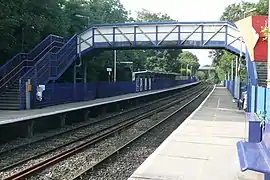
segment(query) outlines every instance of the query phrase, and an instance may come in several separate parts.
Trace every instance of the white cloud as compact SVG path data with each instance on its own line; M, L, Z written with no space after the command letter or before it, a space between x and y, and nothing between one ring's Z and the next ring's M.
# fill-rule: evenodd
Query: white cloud
M239 2L242 0L164 0L120 0L124 6L127 10L131 10L133 16L135 16L135 12L140 10L144 8L152 12L157 12L166 13L174 19L180 21L217 21L224 11L225 7L233 3ZM211 60L212 59L208 58L209 50L189 50L197 55L200 61L200 65L211 64ZM257 1L259 0L254 0Z

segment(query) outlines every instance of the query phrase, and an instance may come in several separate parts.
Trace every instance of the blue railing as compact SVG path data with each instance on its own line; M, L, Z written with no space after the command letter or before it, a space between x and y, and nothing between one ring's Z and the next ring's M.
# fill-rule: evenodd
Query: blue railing
M75 35L59 50L60 51L56 53L52 59L51 64L51 78L54 80L58 79L66 70L76 59L77 57L77 35Z
M56 53L48 53L44 56L19 79L20 102L20 107L23 109L25 105L26 83L29 79L33 87L34 92L35 90L37 85L42 84L46 84L50 81L48 80L53 80L59 78L72 63L76 60L77 56L77 36L75 35Z
M38 60L49 52L53 52L58 50L63 44L63 38L58 36L52 35L50 35L46 38L28 53L19 53L0 68L0 92L2 92L6 87L11 85L20 77L30 69Z

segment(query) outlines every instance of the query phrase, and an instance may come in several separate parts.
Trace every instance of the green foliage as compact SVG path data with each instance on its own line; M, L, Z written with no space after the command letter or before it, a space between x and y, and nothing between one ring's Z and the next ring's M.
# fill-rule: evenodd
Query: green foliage
M226 7L220 19L226 21L235 22L244 18L245 17L252 15L267 15L268 11L268 0L260 0L257 4L255 3L246 2L236 3L230 5ZM235 55L229 53L224 50L214 50L210 52L209 57L211 57L213 61L212 64L216 66L217 68L217 72L219 79L224 80L225 78L225 74L229 72L231 72L231 62L234 61L234 69L235 67ZM240 72L239 72L241 80L242 81L246 81L246 75L247 73L245 68L241 68ZM255 8L257 9L253 12L249 12L249 10ZM241 64L245 64L245 60L243 59L242 58ZM264 30L268 35L268 29L264 29Z
M259 1L256 5L256 14L259 15L268 15L268 4L269 0L259 0Z
M137 19L130 18L129 13L123 6L119 0L37 0L14 0L10 1L1 1L0 4L0 50L1 54L0 59L0 65L2 65L9 59L20 52L27 52L40 42L43 39L50 34L54 34L67 37L71 37L76 33L83 30L89 25L103 23L120 23L132 21L173 21L171 17L166 14L158 13L153 13L144 9L138 12ZM166 50L133 50L117 51L117 61L132 61L134 71L145 69L173 72L179 72L181 68L181 64L185 64L189 61L194 67L199 68L197 56L190 54L188 55L179 50L164 49ZM87 63L88 69L88 80L93 81L108 81L108 75L106 71L106 67L113 67L113 51L94 50L96 51L87 54L82 57ZM123 65L118 65L117 70L117 78L120 80L130 80L130 69ZM59 81L73 81L72 73L73 69L71 66ZM89 18L83 18L75 15L81 15Z
M257 115L260 120L260 125L263 129L265 126L266 121L268 121L267 114L267 112L265 111L260 111Z
M197 74L197 75L200 81L201 80L205 80L206 78L206 73L205 73L201 71L200 70Z
M243 2L239 3L235 3L230 5L226 7L220 19L221 20L233 22L233 23L244 18L254 13L255 12L246 13L244 12L248 12L250 9L255 8L256 8L256 4L254 3L246 2Z

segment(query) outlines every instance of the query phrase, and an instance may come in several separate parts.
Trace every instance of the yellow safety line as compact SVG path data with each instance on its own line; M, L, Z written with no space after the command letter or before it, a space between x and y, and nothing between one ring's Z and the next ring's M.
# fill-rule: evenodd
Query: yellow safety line
M204 165L207 162L205 161L198 169L196 175L196 180L200 180L201 178L202 173ZM216 120L217 111L219 107L220 99L219 97L217 104L217 106L213 114L212 119L212 120L213 125ZM215 127L211 127L208 132L209 133L207 133L210 140L210 144L211 143L213 142L213 138L212 133L213 135L212 129ZM206 146L205 144L203 151L203 155L208 155L209 153L209 148L210 150L209 146Z

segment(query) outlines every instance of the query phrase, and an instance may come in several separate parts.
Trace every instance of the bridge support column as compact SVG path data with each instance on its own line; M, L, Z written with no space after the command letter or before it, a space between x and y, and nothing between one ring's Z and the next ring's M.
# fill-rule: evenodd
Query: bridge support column
M30 120L28 123L27 128L27 133L28 137L32 137L33 136L34 124L34 120Z
M66 123L66 119L67 115L66 114L62 114L61 116L60 114L60 127L64 127Z

